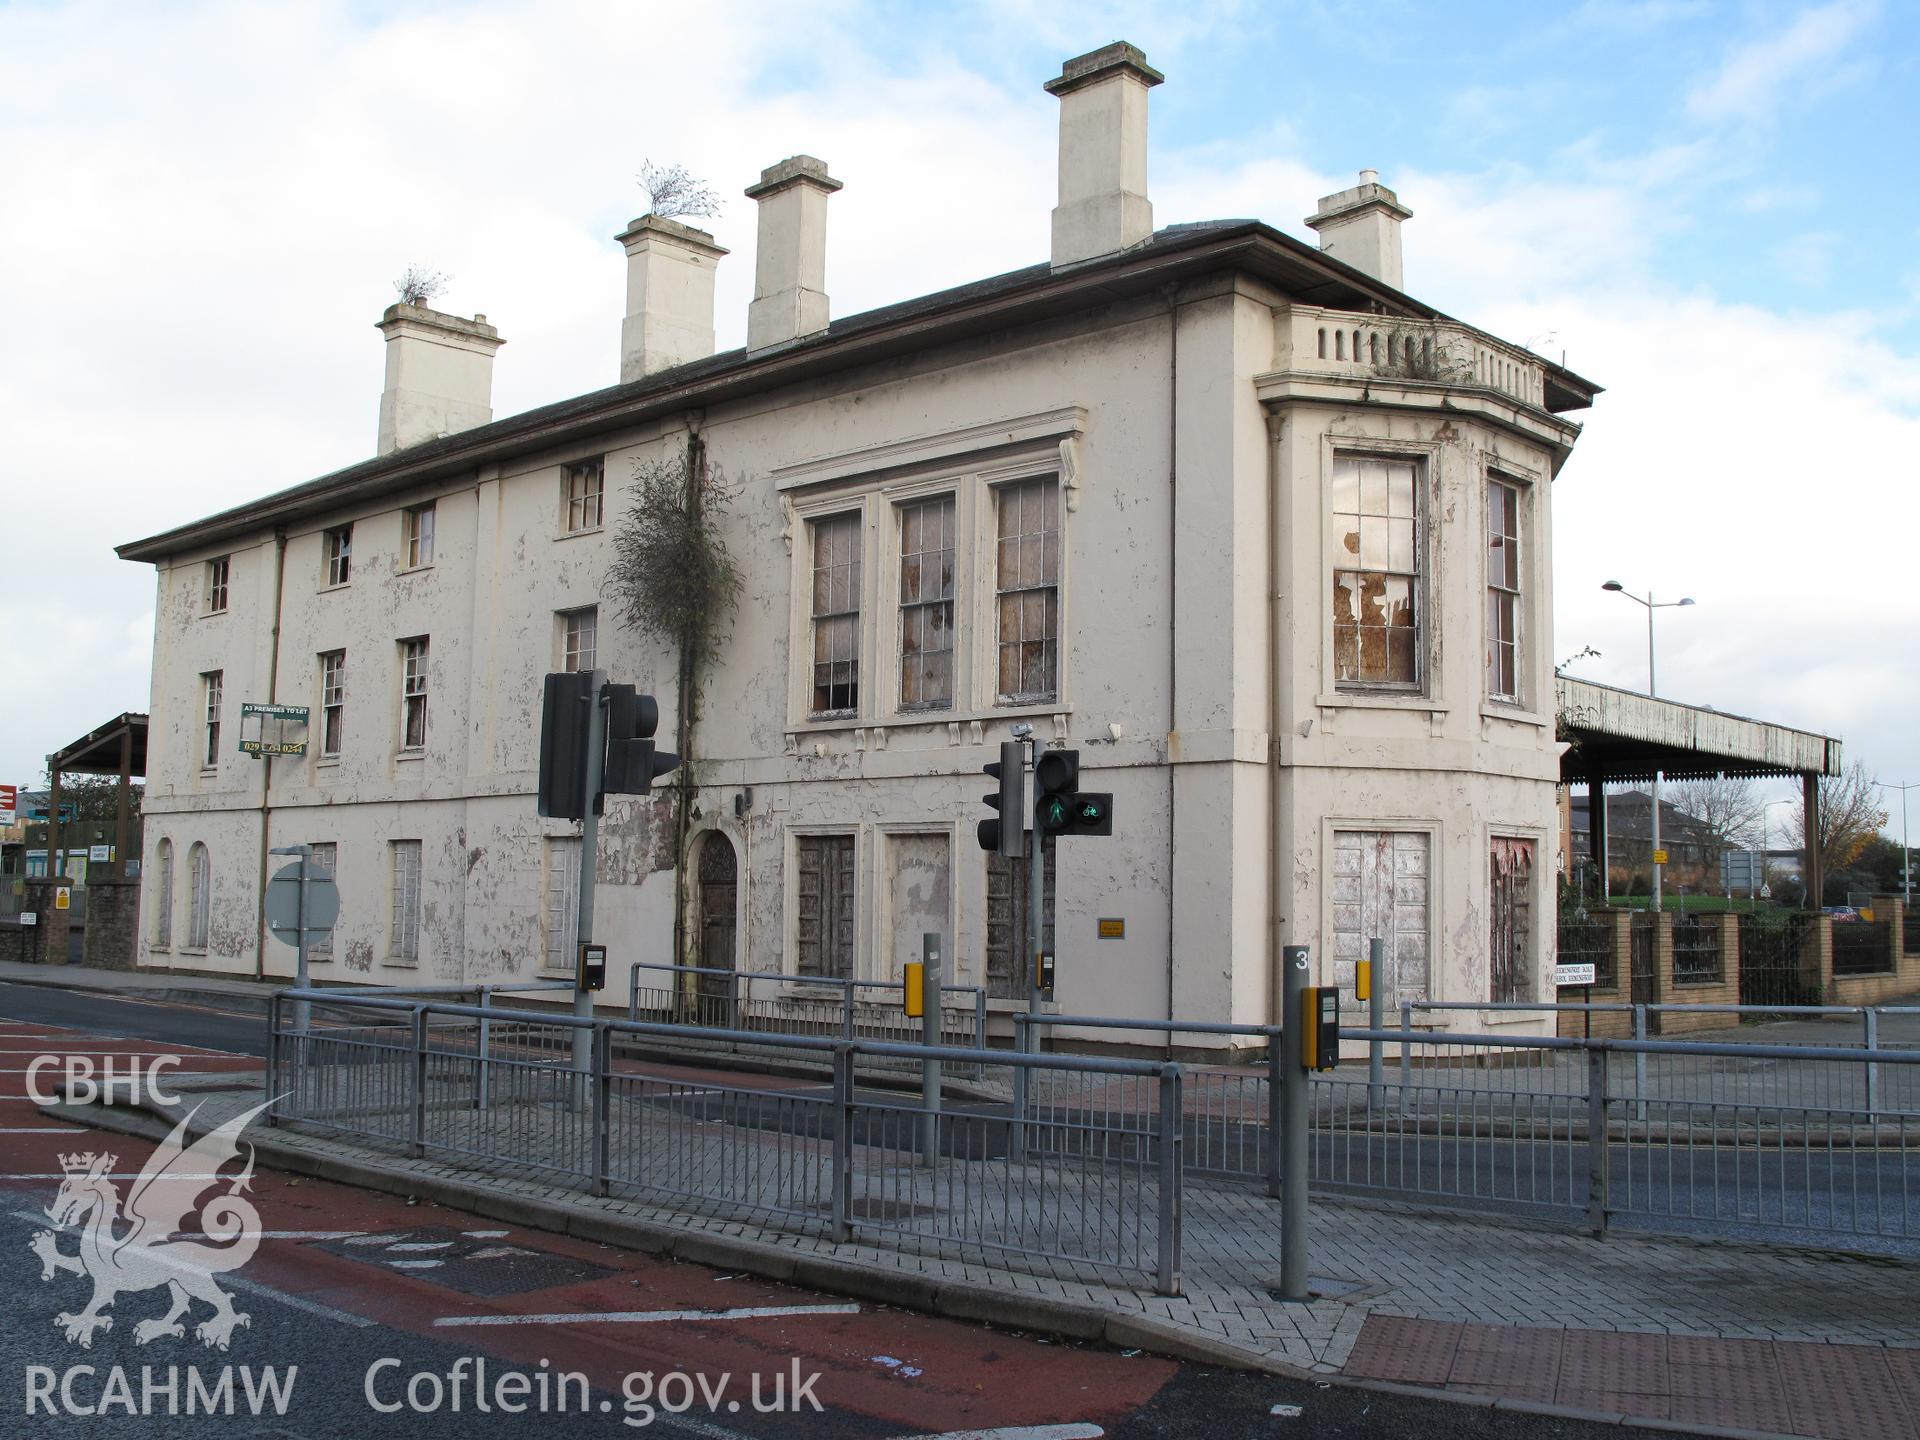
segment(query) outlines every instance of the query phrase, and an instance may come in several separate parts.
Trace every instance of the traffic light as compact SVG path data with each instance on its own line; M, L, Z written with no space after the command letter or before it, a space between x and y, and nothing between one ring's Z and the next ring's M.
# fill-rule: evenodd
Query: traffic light
M545 676L538 773L537 812L542 817L572 820L583 820L593 678L590 672L559 672Z
M982 849L1009 858L1021 858L1026 852L1023 823L1024 747L1018 740L1001 743L999 760L983 766L983 772L998 781L998 789L983 797L985 804L999 813L998 817L980 820L977 829L979 843Z
M1048 750L1036 761L1036 829L1044 834L1110 836L1112 832L1112 794L1079 791L1079 755L1075 750Z
M654 779L679 767L678 755L658 749L653 739L659 720L657 700L649 695L638 695L633 685L613 684L607 685L607 744L602 789L604 794L643 794L651 792Z

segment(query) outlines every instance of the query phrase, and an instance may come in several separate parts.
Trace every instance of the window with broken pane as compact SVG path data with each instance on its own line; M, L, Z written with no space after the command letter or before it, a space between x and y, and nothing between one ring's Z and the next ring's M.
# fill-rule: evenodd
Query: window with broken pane
M1057 699L1059 687L1059 486L1052 476L999 487L996 493L997 529L996 582L998 654L997 692L1000 703L1030 703Z
M811 622L813 642L813 675L811 711L815 716L853 714L859 706L860 603L862 580L862 537L859 511L813 521L809 524L812 558Z
M955 559L955 501L952 494L899 506L900 554L899 596L900 614L900 707L904 710L951 708L953 698Z
M1383 685L1412 688L1420 683L1420 599L1421 581L1417 465L1411 461L1341 455L1335 459L1332 485L1333 541L1333 632L1336 683L1345 686Z

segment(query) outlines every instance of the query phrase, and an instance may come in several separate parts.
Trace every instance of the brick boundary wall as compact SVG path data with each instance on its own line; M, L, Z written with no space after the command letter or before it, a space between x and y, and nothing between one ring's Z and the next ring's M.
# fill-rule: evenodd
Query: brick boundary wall
M1875 896L1872 907L1876 919L1888 921L1891 966L1887 973L1855 976L1837 976L1832 973L1831 917L1823 917L1827 938L1822 957L1823 993L1830 997L1830 1003L1845 1005L1875 1005L1887 1003L1920 993L1920 956L1903 955L1905 916L1903 902L1898 896Z
M138 923L141 885L138 880L95 879L88 886L88 923L84 934L82 963L91 968L129 970L137 968Z

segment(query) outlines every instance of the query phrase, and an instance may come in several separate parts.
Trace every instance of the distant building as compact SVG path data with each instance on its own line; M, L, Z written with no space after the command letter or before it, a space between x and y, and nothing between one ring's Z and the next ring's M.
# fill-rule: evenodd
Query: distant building
M1720 855L1723 847L1711 830L1694 817L1663 799L1660 808L1660 845L1668 853L1664 883L1669 892L1717 892L1721 887ZM1650 792L1627 790L1607 794L1610 845L1608 891L1615 894L1644 893L1650 889L1652 856ZM1577 873L1592 863L1587 793L1571 795L1571 861Z

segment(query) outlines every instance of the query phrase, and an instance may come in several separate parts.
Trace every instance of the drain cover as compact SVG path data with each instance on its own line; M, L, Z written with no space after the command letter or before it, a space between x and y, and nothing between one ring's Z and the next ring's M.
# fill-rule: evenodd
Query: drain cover
M537 1249L492 1235L471 1235L446 1227L435 1226L313 1242L315 1248L476 1297L497 1297L527 1293L600 1279L615 1272L592 1262Z

